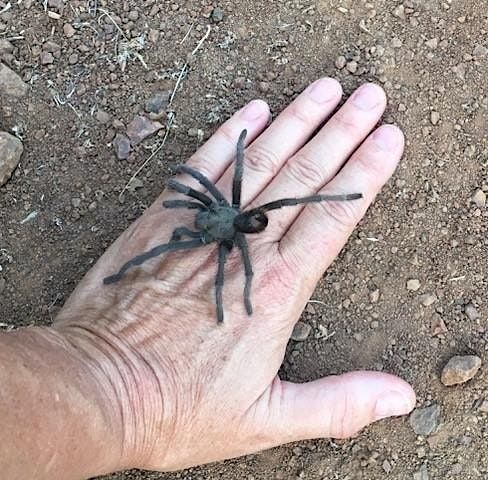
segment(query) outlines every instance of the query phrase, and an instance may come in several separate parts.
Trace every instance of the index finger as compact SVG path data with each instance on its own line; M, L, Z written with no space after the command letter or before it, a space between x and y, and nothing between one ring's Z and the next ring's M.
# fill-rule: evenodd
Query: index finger
M404 139L402 132L394 125L383 125L370 135L336 176L319 194L335 194L362 193L362 199L345 202L324 202L307 205L300 214L280 242L280 251L286 263L310 280L318 281L325 270L337 256L355 227L365 213L377 194L393 173L403 153Z

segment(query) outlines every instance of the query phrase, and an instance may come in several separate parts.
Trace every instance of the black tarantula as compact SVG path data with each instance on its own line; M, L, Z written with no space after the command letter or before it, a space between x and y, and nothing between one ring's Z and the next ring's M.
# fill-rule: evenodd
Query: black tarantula
M224 266L228 255L235 244L240 249L245 271L244 303L248 315L252 314L252 306L250 296L253 272L245 234L255 234L264 231L268 224L266 212L288 206L327 201L348 201L362 198L362 194L330 195L313 195L301 198L287 198L274 201L246 211L241 211L241 189L243 173L244 151L244 142L248 131L242 130L237 145L236 161L232 192L232 205L208 178L199 172L185 165L179 167L178 172L188 174L198 181L207 190L208 194L200 192L175 180L170 180L167 186L171 189L193 199L194 200L170 200L162 202L165 208L184 208L198 210L195 220L196 231L181 227L175 229L169 242L158 246L132 259L122 266L119 272L104 279L104 284L111 284L119 281L127 270L163 253L200 247L214 242L218 242L218 266L215 284L215 292L218 324L224 320L222 295L224 280ZM183 236L191 239L182 241Z

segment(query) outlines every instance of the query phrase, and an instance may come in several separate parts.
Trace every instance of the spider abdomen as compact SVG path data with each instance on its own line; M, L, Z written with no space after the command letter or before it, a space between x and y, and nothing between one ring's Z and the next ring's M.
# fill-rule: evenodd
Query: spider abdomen
M215 240L232 240L235 235L234 219L239 215L239 211L229 206L217 206L208 210L200 211L197 215L195 221L195 227L204 232Z

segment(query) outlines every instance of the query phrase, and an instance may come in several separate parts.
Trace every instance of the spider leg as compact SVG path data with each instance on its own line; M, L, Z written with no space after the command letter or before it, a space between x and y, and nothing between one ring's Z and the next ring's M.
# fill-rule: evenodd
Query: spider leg
M173 179L168 182L168 187L178 192L193 198L199 201L208 207L213 203L210 197L209 197L203 193L196 190L190 187L180 183Z
M252 281L254 274L252 268L247 241L243 233L237 233L236 238L236 243L241 252L243 263L244 263L245 277L246 278L244 290L244 301L247 313L250 315L253 313L252 305L250 297Z
M239 208L241 201L242 180L243 174L244 152L244 144L247 133L247 130L243 130L240 135L237 145L236 158L235 170L233 182L232 199L232 204L234 208Z
M230 250L229 245L224 242L219 243L218 256L218 266L217 273L215 281L215 294L216 298L217 318L217 323L223 323L224 318L223 307L223 299L224 271L225 263L227 259L228 254Z
M197 231L197 232L193 231L186 227L177 227L173 232L170 242L179 241L184 236L191 238L202 238L202 233Z
M292 206L310 203L316 203L324 201L347 201L359 199L363 197L363 195L359 193L354 194L334 195L318 195L320 194L299 198L286 198L274 201L263 205L252 210L255 211L268 211L278 209L287 206Z
M187 241L175 242L170 241L169 243L159 245L144 253L135 257L122 266L118 273L108 277L103 280L103 284L112 284L118 282L123 276L127 270L134 266L139 265L152 258L167 252L190 249L205 245L204 240L200 238Z
M166 200L168 201L163 201L162 203L165 208L181 208L194 209L205 210L206 208L205 206L197 202L193 202L188 200Z
M204 175L198 171L192 168L185 165L181 165L178 169L178 171L191 175L195 179L203 186L207 189L210 194L219 202L223 204L228 206L229 204L225 197L223 195L211 181Z

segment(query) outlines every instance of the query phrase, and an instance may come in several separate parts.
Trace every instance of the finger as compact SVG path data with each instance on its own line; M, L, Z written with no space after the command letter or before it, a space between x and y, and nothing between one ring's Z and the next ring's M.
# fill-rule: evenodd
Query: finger
M264 132L254 141L246 151L244 162L244 173L242 197L242 205L246 204L262 190L276 174L289 157L295 153L309 138L325 119L329 116L339 103L342 93L341 85L333 78L322 78L313 83L288 106ZM233 166L229 166L219 183L219 188L226 192L230 191L234 172ZM236 144L238 135L233 139Z
M263 100L253 100L245 106L222 125L190 158L186 164L202 173L214 183L216 183L226 169L233 161L235 157L237 140L242 130L246 129L248 132L246 139L247 144L259 135L268 123L270 114L268 105ZM198 182L186 174L177 175L178 180L186 184L199 191L206 190ZM157 202L160 209L160 198Z
M406 415L415 407L416 399L413 389L402 379L385 373L373 372L353 372L337 376L333 376L303 384L297 384L286 382L274 382L269 401L271 422L270 429L276 445L293 441L317 438L347 438L353 436L369 424L388 417Z
M350 160L321 193L330 194L362 193L363 199L341 202L324 202L307 205L303 210L280 242L280 251L286 264L295 269L300 266L298 270L311 283L318 280L343 247L352 231L362 217L380 189L393 173L403 152L404 140L402 132L394 125L384 125L376 130L355 153ZM310 268L303 268L304 264Z
M326 124L316 136L291 158L287 161L281 170L271 183L253 203L254 207L281 198L306 196L314 193L334 177L343 164L358 147L379 121L386 105L386 97L384 91L378 86L374 84L365 84L357 90L331 119ZM300 213L300 209L294 208L286 208L279 212L279 222L272 222L266 234L275 240L279 240Z

